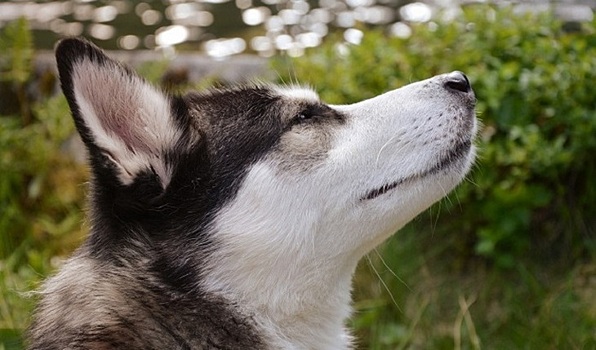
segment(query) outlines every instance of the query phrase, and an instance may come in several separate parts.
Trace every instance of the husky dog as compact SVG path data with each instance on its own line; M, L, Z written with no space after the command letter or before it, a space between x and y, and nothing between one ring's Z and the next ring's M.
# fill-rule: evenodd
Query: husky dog
M56 54L61 84L80 134L88 150L92 172L90 206L91 233L85 243L46 284L29 332L29 349L350 349L351 337L344 324L350 313L351 279L359 259L426 208L452 190L466 175L476 155L473 140L476 131L475 96L465 75L460 72L439 75L352 105L326 105L312 90L294 87L252 86L173 96L163 93L86 41L66 38L57 46Z

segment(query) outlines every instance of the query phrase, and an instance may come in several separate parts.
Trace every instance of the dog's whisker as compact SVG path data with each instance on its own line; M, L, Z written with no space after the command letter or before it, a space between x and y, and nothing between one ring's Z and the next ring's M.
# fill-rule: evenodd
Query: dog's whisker
M379 150L375 159L375 168L378 168L379 160L381 156L382 153L387 146L391 144L391 142L397 138L398 136L399 135L394 135L387 141L385 143ZM404 147L403 145L402 147ZM397 152L399 152L398 150Z
M412 290L408 284L401 278L400 278L394 270L388 266L388 265L381 254L379 253L377 248L375 248L374 251L377 255L382 263L389 272L401 283L410 291L412 291Z
M392 302L403 315L403 311L397 302L391 291L385 282L376 269L370 258L367 254L366 258L369 264L369 265L374 272L380 282L390 297L392 301Z

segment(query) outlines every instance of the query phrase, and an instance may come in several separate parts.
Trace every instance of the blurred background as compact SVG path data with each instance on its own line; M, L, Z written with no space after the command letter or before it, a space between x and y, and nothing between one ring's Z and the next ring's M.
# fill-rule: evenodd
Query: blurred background
M85 36L98 42L103 48L129 50L154 49L172 52L175 47L192 50L199 50L212 57L219 58L244 52L256 53L267 58L281 51L291 56L301 56L306 48L319 46L328 34L337 30L342 31L347 42L356 43L360 40L362 27L382 27L389 33L399 36L407 35L407 23L430 22L434 20L453 20L461 13L461 7L487 1L433 0L418 2L407 0L199 0L193 1L183 0L113 1L76 0L72 1L0 1L0 27L20 17L27 19L34 34L35 48L50 49L60 36ZM590 21L593 17L594 0L547 1L543 0L517 1L495 0L491 3L500 5L513 4L516 13L552 11L557 17L569 23Z
M462 69L470 78L478 99L478 115L483 124L478 141L480 152L477 166L457 190L425 212L363 260L354 280L354 316L350 323L363 349L596 349L596 25L594 0L526 1L263 0L196 0L109 1L82 0L74 1L0 1L0 349L19 349L36 298L33 292L84 239L87 229L84 213L87 177L84 150L74 131L68 108L58 88L52 48L62 36L84 36L135 67L146 79L173 93L256 80L309 84L329 103L351 103L439 73Z

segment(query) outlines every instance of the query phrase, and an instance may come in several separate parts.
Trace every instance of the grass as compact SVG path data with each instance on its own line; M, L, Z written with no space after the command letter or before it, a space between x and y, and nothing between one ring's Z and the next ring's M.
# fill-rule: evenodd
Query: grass
M592 349L596 349L596 264L592 261L582 261L563 267L560 261L552 261L550 265L532 265L529 261L521 259L512 269L505 270L492 267L478 259L464 268L457 269L447 260L446 237L438 237L430 233L417 231L415 222L398 233L379 249L380 254L374 252L360 264L355 282L356 316L351 323L361 341L361 349ZM424 220L424 213L418 220Z
M29 282L39 279L31 269L24 267L17 273L10 273L6 270L5 265L1 265L0 272L0 350L7 349L22 349L21 334L28 321L29 313L33 305L31 298L27 297L27 292L32 287Z

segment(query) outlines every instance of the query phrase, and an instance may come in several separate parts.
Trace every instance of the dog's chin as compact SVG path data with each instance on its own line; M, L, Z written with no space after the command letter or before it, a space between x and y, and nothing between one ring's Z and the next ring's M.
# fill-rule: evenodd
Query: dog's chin
M415 182L432 176L441 173L448 172L453 169L461 169L464 164L468 162L468 156L472 150L472 140L466 140L459 143L437 162L425 170L402 178L366 192L360 199L360 201L369 201L388 193L401 186Z

